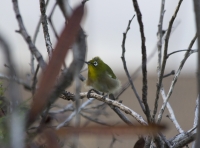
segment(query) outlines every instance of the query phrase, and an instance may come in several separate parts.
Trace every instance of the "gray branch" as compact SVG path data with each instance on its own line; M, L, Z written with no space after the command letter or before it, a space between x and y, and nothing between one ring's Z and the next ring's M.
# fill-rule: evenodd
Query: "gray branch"
M47 51L50 59L53 50L52 45L50 38L50 36L48 30L48 26L46 12L46 7L45 0L40 0L40 5L41 17L41 21L43 28L44 37L46 45Z
M32 54L34 55L38 62L41 68L44 70L44 69L46 66L46 64L41 54L33 43L30 36L29 36L23 23L23 22L19 9L18 4L18 0L12 0L13 4L14 12L15 12L16 18L18 22L19 28L20 28L18 32L22 35L24 39L27 43Z
M154 116L157 112L157 109L159 97L160 89L162 85L162 82L164 73L167 60L166 58L168 50L168 48L169 40L173 24L174 21L176 17L179 10L181 4L183 0L180 0L176 9L173 16L172 17L169 23L169 24L165 40L164 51L163 59L160 74L159 72L159 76L157 84L156 96L154 106L155 106L154 111Z
M159 113L157 122L160 123L163 114L168 101L172 93L174 87L177 81L178 77L179 76L182 69L187 59L191 54L190 52L193 45L197 37L197 33L190 43L189 47L188 48L187 52L186 52L184 57L180 64L178 69L171 84L169 91L166 97L166 99L163 104Z

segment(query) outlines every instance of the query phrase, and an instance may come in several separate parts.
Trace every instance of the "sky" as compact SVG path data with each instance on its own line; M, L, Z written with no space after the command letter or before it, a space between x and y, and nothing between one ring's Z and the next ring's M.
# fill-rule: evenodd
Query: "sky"
M87 42L88 50L86 59L89 60L97 55L112 68L114 72L124 74L123 65L121 59L122 49L121 47L123 35L125 31L129 21L135 13L132 2L131 0L90 0L86 3L85 12L85 16L81 24L87 36ZM0 7L0 32L7 40L12 50L12 56L14 59L18 71L25 74L30 72L30 53L27 45L21 35L14 31L19 29L12 6L12 0L2 0ZM186 0L188 1L183 1L175 21L174 23L177 27L171 35L169 42L169 46L168 53L182 49L186 49L194 36L196 31L193 6L192 1ZM144 26L144 31L146 39L146 44L147 54L148 56L156 46L157 40L156 32L157 34L161 1L159 0L148 1L144 0L139 0L138 2L142 14L142 18ZM125 55L128 68L131 74L141 63L141 40L137 18L135 17L132 22L131 28L128 33L126 43L126 51ZM40 17L40 13L39 0L19 0L19 6L23 21L28 32L32 39L34 35L36 27ZM170 20L178 4L178 0L167 0L165 6L166 11L164 16L163 29L167 29ZM172 70L177 70L180 63L184 56L184 52L182 53L178 53L169 57L165 72L168 73ZM188 59L182 71L183 74L195 74L197 67L196 60L197 54L193 54ZM52 19L58 33L62 31L65 21L58 7L57 7ZM38 37L36 41L36 46L47 61L47 53L43 35L43 30L40 28ZM148 75L156 75L157 59L157 53L154 58L147 65ZM52 27L48 26L53 47L55 47L57 41L52 31ZM1 73L4 69L3 53L0 50L0 71ZM47 15L48 17L56 0L51 0L47 8ZM70 4L72 8L76 7L82 1L78 0L71 0ZM67 63L70 63L71 57L71 53L70 52L66 59ZM192 49L197 49L196 42Z

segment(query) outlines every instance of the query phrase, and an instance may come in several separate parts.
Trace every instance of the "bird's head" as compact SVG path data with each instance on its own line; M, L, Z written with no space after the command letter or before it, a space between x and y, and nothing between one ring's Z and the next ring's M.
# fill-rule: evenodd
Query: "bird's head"
M85 62L88 66L88 71L92 73L99 74L97 73L101 73L106 70L106 64L98 57L94 57L93 59L87 62Z

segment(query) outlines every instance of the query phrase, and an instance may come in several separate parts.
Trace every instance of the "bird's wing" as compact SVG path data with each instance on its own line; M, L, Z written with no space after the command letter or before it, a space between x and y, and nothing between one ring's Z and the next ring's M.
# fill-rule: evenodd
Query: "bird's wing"
M116 77L111 68L107 65L107 71L106 71L109 76L110 77L114 79L116 79Z

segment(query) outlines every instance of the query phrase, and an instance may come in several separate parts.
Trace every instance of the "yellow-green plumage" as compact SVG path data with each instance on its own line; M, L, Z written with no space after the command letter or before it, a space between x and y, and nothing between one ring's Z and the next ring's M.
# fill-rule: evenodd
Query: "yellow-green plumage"
M88 62L86 62L88 65L88 77L86 81L86 85L91 87L99 91L107 93L112 93L116 92L119 88L120 86L120 82L115 75L110 67L105 63L98 57L96 57L94 58Z

